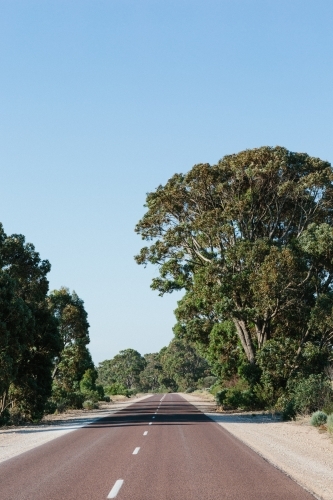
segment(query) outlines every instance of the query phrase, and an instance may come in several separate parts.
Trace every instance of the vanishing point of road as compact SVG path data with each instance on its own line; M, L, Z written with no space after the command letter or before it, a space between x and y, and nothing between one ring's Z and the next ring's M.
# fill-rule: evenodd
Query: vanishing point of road
M0 500L102 500L112 498L125 500L314 500L313 496L296 483L218 425L177 394L156 394L129 406L125 409L51 441L0 464Z

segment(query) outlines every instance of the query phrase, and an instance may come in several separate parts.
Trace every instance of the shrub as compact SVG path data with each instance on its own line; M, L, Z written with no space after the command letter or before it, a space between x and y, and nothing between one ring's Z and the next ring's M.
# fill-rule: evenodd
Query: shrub
M315 411L317 412L313 413L310 421L311 425L318 427L326 423L327 419L327 414L322 411Z
M132 394L132 391L131 391L123 386L122 384L116 382L112 384L104 387L104 393L108 395L124 395L128 397Z
M333 433L333 413L329 415L328 414L327 421L327 429L332 435Z
M222 405L224 404L226 399L227 389L223 389L216 392L215 391L215 396L216 404L218 405Z
M223 389L219 391L215 394L216 404L221 405L225 407L225 409L232 409L249 410L258 408L259 403L256 394L250 389L244 389L242 390L237 387L232 387L227 389Z
M333 413L333 401L328 402L323 408L323 411L328 415L332 413Z
M306 415L325 407L332 400L333 392L329 381L320 375L310 375L308 378L300 380L294 380L289 383L289 391L291 398L294 402L295 412L301 414Z
M197 389L193 387L190 387L186 389L185 393L191 393L195 391Z
M207 376L203 378L198 380L197 385L198 388L201 389L205 389L210 388L216 383L217 379L217 377L213 376Z
M83 402L83 408L88 410L97 409L98 409L98 404L96 402L89 400L87 400Z

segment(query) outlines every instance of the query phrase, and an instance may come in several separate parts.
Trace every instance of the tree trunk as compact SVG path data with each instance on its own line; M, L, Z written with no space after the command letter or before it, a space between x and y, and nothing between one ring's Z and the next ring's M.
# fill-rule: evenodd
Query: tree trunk
M251 364L255 364L255 353L253 343L244 321L233 317L233 321L235 325L237 332L248 360Z

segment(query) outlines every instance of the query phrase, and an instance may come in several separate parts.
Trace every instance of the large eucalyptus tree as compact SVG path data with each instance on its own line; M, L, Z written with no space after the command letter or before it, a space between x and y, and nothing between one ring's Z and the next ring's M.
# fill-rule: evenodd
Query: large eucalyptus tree
M302 153L293 153L281 147L264 147L226 156L215 165L203 164L196 165L186 174L176 174L165 184L147 195L145 214L135 229L148 243L135 258L139 264L151 263L158 266L160 275L152 281L152 287L162 294L178 290L186 290L176 312L180 330L192 340L209 344L209 335L214 324L229 321L234 325L234 331L249 363L256 363L257 354L267 342L279 336L292 339L293 353L288 371L295 370L304 345L310 341L329 353L332 346L333 326L332 322L333 238L333 171L329 163Z

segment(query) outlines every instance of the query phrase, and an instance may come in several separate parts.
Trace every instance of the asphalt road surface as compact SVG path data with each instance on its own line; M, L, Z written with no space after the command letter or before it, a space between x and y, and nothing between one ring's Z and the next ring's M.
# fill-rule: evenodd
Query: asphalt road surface
M158 394L129 406L125 409L38 447L0 464L0 500L103 500L109 498L126 500L314 500L313 496L280 471L275 468L177 394L162 395Z

